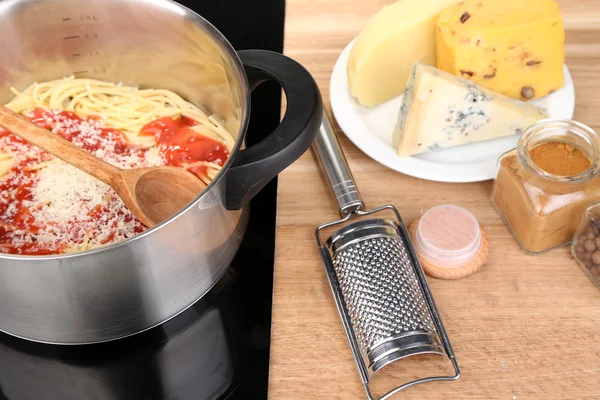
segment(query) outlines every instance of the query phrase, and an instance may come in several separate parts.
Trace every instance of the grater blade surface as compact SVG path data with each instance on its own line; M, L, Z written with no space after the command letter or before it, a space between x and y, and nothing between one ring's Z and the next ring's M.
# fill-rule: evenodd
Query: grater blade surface
M341 291L361 349L366 352L389 338L408 332L426 332L437 336L437 331L404 243L400 236L366 238L347 246L335 254L333 262Z
M422 286L416 272L416 267L398 227L393 221L382 219L371 219L352 223L335 232L326 242L329 252L332 283L339 293L340 302L350 326L363 366L364 375L372 375L391 362L414 354L433 353L445 355L443 343Z

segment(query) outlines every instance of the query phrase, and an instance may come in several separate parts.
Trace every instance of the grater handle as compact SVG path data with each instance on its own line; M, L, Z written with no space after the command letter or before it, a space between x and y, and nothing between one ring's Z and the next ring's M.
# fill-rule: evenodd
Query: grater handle
M343 217L359 210L364 210L365 207L339 142L333 128L330 120L326 112L324 112L321 126L313 143L313 149L326 175L339 206L340 215Z

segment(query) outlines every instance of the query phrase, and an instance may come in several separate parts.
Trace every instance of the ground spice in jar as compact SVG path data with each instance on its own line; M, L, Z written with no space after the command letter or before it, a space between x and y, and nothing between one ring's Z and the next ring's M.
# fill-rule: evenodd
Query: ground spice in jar
M531 160L541 169L551 174L563 176L571 176L579 174L583 172L590 167L591 162L582 151L571 145L559 142L549 142L537 146L529 152Z
M525 167L515 150L504 155L500 160L491 200L494 205L518 241L525 250L532 253L538 253L571 241L575 232L579 217L586 207L600 199L600 180L597 176L579 184L571 184L545 178ZM541 143L529 151L530 162L536 164L538 168L551 174L561 176L572 176L586 171L592 163L582 151L573 146L558 142Z

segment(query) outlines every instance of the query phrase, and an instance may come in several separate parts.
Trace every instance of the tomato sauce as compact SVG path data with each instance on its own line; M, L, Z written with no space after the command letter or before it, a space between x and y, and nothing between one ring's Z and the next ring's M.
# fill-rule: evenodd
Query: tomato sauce
M168 165L180 167L198 161L207 161L222 166L227 159L229 154L225 145L213 139L202 136L190 129L196 124L196 121L186 117L175 119L168 117L164 117L151 122L142 128L140 135L145 136L154 136L161 151L167 161Z
M35 218L36 205L32 190L38 182L37 170L27 169L51 160L52 156L7 131L0 128L0 152L16 154L8 174L0 178L0 253L31 255L62 254L71 246L83 243L87 235L98 235L102 227L103 236L100 245L128 239L121 234L123 224L132 224L131 237L147 229L127 210L122 207L122 203L111 190L111 198L107 204L90 205L87 216L88 225L82 225L78 218L57 223L43 222ZM125 135L117 129L103 126L98 118L85 118L68 111L50 111L39 108L25 114L34 123L56 133L80 147L98 156L102 154L105 160L121 167L136 168L147 166L145 156L147 151L128 142ZM196 162L205 161L222 166L229 156L226 144L198 134L191 129L197 122L187 117L172 118L166 117L150 122L140 130L140 136L154 136L163 165L182 167L199 176L206 175L206 167ZM50 224L54 224L49 231L60 233L59 237L70 237L70 242L50 241L41 242L37 236L40 232L48 230Z

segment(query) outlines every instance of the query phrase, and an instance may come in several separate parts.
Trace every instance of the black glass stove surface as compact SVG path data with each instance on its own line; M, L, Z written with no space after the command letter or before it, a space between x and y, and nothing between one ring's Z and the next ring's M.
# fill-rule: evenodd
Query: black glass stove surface
M0 334L0 400L69 400L157 399L182 400L227 399L232 400L267 399L276 203L276 179L251 201L248 228L243 242L230 270L204 298L176 318L146 332L110 343L84 346L58 346L37 344ZM194 1L179 1L209 20L226 36L237 50L259 48L281 52L283 48L284 0L222 0L218 2ZM275 83L265 83L252 94L252 116L247 138L249 144L258 142L278 125L281 100L280 89Z

